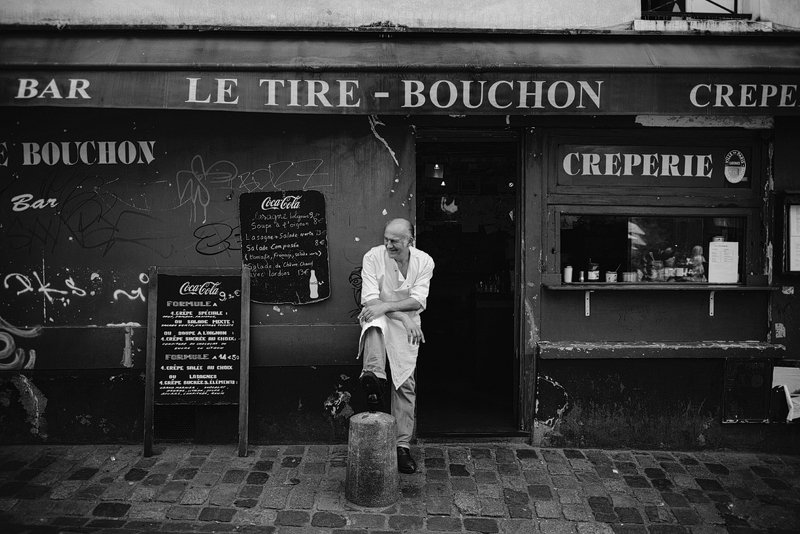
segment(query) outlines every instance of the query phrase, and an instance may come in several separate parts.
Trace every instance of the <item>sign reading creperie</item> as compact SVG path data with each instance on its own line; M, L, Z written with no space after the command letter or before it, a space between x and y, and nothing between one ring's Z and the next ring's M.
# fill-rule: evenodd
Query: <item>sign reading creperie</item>
M561 144L558 148L558 164L557 173L559 185L611 186L618 185L634 186L687 187L719 188L724 187L748 187L754 164L750 146L746 144L707 146L652 146Z
M0 77L0 105L39 106L192 109L300 113L357 113L526 114L670 114L767 115L800 113L800 93L796 77L790 75L716 74L616 72L584 73L479 74L345 73L324 72L310 76L306 73L203 73L159 71L62 72L3 73Z

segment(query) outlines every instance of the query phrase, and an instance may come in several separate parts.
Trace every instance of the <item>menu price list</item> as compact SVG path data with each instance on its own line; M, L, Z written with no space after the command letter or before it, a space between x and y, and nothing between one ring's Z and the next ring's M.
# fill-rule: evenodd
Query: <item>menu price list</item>
M317 191L282 191L266 193L245 193L240 196L240 221L242 230L243 260L251 269L251 301L272 304L304 304L326 299L329 295L327 232L324 195Z
M167 282L160 276L157 309L157 327L155 383L155 402L162 404L234 404L238 402L240 334L240 277L214 277L204 276L194 280L187 277L167 276Z

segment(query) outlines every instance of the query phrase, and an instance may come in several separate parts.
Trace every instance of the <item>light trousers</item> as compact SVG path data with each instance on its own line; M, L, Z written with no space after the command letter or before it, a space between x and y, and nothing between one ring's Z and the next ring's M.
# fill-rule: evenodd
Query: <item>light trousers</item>
M416 398L414 373L398 388L391 387L391 414L396 418L397 432L397 438L396 442L398 447L410 448L410 441L413 435L415 423L415 402ZM386 366L387 358L383 336L380 329L371 326L363 334L363 371L372 371L378 378L387 379Z

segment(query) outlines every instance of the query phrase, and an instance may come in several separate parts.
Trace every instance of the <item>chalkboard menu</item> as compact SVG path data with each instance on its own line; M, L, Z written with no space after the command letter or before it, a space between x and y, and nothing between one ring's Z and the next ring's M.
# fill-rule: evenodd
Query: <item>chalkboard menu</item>
M325 202L324 195L317 191L280 191L274 192L247 193L240 195L240 215L243 262L251 268L251 299L256 302L274 304L305 304L327 299L330 293Z
M206 275L202 276L170 275L158 274L155 361L155 404L236 404L239 399L241 307L241 277Z
M206 405L239 404L239 456L245 456L247 451L249 380L249 299L250 277L249 268L149 268L147 359L145 397L144 456L152 455L154 436L154 409L156 405Z

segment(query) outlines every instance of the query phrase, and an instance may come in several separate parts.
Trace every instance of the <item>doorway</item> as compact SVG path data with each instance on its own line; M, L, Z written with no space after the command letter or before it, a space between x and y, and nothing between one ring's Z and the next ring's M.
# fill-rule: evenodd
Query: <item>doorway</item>
M464 139L439 136L417 139L417 246L432 256L436 264L426 311L422 317L426 341L420 352L417 370L418 394L417 432L420 437L451 435L512 435L517 433L517 415L518 373L515 355L515 297L518 239L517 212L520 184L519 143L516 138L483 136Z

